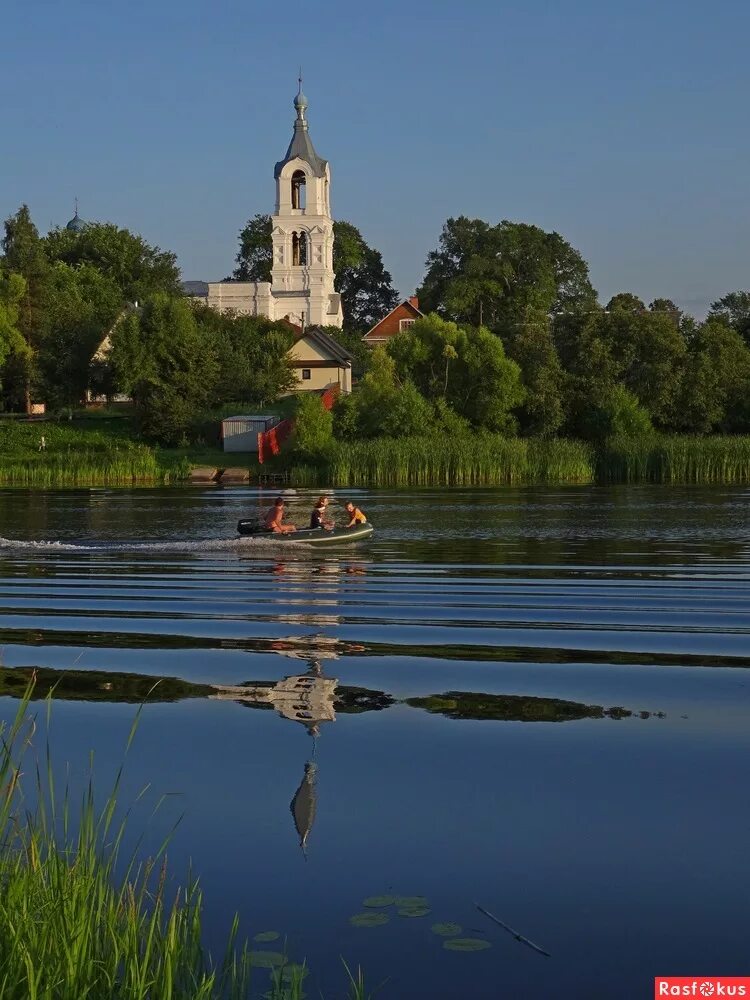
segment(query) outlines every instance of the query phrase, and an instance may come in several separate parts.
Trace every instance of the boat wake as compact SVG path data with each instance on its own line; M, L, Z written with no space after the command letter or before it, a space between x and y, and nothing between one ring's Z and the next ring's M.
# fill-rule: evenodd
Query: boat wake
M0 550L29 550L51 553L69 553L149 552L179 553L246 550L259 551L278 548L278 542L270 538L261 539L250 537L174 541L136 542L97 542L89 544L47 540L35 541L28 541L5 538L0 536ZM297 547L305 547L303 542L298 543L285 541L285 549L291 544Z

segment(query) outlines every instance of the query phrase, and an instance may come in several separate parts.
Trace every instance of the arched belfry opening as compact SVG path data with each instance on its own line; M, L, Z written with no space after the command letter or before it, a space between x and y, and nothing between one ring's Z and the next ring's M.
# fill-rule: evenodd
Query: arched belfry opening
M292 234L292 264L295 266L304 266L308 264L309 255L308 254L308 244L309 238L307 233L303 231L299 233L295 231Z
M297 170L292 174L291 183L291 197L292 209L306 209L306 176L303 170Z

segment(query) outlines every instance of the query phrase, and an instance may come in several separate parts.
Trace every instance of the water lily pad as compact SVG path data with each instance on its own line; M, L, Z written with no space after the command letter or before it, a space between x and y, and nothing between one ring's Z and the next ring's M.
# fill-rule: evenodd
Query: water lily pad
M424 907L428 905L428 899L423 896L396 896L394 899L396 905L403 908Z
M268 931L264 932L260 932L253 937L253 941L257 943L270 942L278 939L280 936L279 932L273 931Z
M400 907L397 912L399 916L413 918L424 917L432 912L430 908L425 906L413 906L411 907Z
M363 901L363 906L371 908L384 908L393 905L396 901L396 897L385 895L380 896L375 896L369 897Z
M350 922L353 926L360 927L372 927L382 925L389 921L388 915L380 912L367 912L360 913L350 917Z
M432 925L431 929L436 935L444 937L454 937L461 933L462 927L456 923L447 922L443 923L436 923Z
M281 953L262 950L256 950L251 952L251 965L257 968L273 968L284 964L286 957Z
M443 941L443 948L453 951L470 952L485 950L491 947L491 943L486 940L474 938L453 938Z

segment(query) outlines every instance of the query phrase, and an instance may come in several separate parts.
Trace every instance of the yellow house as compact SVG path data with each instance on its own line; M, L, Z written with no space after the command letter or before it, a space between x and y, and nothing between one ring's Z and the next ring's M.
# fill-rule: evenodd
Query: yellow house
M337 386L341 393L350 393L352 389L352 357L343 346L318 327L307 327L297 333L295 342L288 353L297 377L297 383L292 392L313 391L319 392Z

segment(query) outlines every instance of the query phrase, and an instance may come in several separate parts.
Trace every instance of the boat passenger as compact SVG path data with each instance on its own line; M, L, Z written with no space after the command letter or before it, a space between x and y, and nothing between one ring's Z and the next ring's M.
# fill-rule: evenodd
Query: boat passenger
M292 524L284 524L283 521L285 501L280 495L276 500L273 509L266 515L265 524L266 529L275 533L289 533L296 531L296 526Z
M311 515L310 524L310 529L323 528L330 531L335 526L333 521L325 517L328 504L328 498L322 495L318 500L314 509Z
M346 503L345 508L350 518L349 523L345 526L348 528L354 527L358 524L365 524L367 519L364 513L350 501Z

